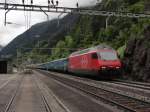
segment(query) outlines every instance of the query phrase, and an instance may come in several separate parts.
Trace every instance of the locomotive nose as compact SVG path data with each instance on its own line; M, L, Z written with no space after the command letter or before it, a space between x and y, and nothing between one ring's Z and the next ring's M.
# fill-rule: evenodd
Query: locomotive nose
M120 69L121 68L121 64L120 61L116 60L112 61L105 61L101 62L100 66L101 64L100 68L103 69L109 69L107 68L112 69Z

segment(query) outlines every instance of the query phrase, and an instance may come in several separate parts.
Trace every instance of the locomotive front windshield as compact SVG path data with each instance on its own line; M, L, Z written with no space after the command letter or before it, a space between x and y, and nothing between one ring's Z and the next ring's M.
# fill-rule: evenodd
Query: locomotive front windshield
M103 60L117 60L118 58L116 53L114 52L102 52L98 53L100 54L100 59Z

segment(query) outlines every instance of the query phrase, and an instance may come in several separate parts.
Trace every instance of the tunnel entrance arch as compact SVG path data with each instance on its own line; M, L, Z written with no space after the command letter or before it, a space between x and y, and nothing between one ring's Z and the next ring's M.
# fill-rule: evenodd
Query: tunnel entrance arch
M0 74L6 74L7 72L7 61L3 61L5 60L1 61L0 62Z

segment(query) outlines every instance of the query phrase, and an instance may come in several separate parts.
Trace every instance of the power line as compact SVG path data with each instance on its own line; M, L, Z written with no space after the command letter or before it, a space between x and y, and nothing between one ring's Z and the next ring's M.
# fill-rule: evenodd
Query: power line
M41 48L43 47L39 48L40 47L34 48L30 48L26 47L25 49L25 47L21 47L20 49L31 50L31 49L42 50L55 50L59 49L64 50L77 50L86 49L84 48Z

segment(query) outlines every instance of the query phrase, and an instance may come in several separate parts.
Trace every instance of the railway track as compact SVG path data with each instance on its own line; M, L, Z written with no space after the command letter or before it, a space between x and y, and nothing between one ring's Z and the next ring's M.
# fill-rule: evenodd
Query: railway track
M37 76L41 79L40 80L44 81L43 83L52 91L53 95L50 95L56 97L57 100L58 98L58 103L63 106L60 107L64 108L65 112L100 112L98 111L107 112L120 112L119 109L116 108L109 105L102 103L104 102L98 101L96 100L83 93L82 92L75 89L70 86L64 84L54 79L48 77L42 74L36 72ZM50 91L49 93L51 93ZM56 112L58 112L57 110Z
M45 96L44 91L42 91L42 88L38 85L40 85L33 77L32 75L26 75L25 77L25 74L19 82L14 93L11 94L13 94L11 98L8 103L4 112L17 112L21 109L22 112L25 112L24 108L25 107L21 105L26 105L29 109L26 110L29 111L27 110L31 111L32 109L32 112L42 112L40 111L45 112L53 112L49 106L49 105ZM26 100L23 98L21 97L28 97L32 99L30 100ZM27 82L31 81L32 81L28 86ZM33 109L36 104L37 108L35 109ZM27 92L31 92L28 94L29 93L24 93L25 91ZM36 100L37 96L38 94L38 100ZM32 93L35 92L36 92L36 94ZM25 101L25 103L22 102ZM28 95L23 95L26 94ZM36 96L31 96L34 95ZM33 89L35 90L32 90Z
M89 83L91 83L98 87L100 87L107 90L114 91L119 94L122 94L126 96L136 98L134 99L142 100L142 101L150 103L150 91L144 87L143 87L139 86L141 87L134 85L134 86L130 84L130 87L129 84L127 85L122 84L118 83L119 84L115 83L114 83L110 81L98 81L94 79L94 80L92 79L80 77L75 76L71 76L70 78L80 80L85 81ZM60 73L56 73L58 74L66 76L67 75ZM53 73L55 73L54 71ZM148 86L147 88L149 88Z
M130 81L116 80L111 83L119 84L132 87L143 89L148 90L150 90L150 83L143 83Z
M142 82L133 81L121 80L117 79L119 80L114 80L116 81L129 83L134 84L146 86L150 86L150 83L146 83Z
M6 81L1 84L0 89L4 88L6 86L13 80L11 79L15 79L16 77L17 76L12 76L14 77L11 77Z
M16 76L13 76L9 78L8 79L8 80L3 83L0 87L0 102L1 100L0 105L0 110L1 112L5 112L7 108L12 97L11 93L14 93L15 92L14 87L15 89L17 84L18 86L18 83L21 77L19 76L18 78L18 75L14 75Z
M34 80L38 88L41 95L43 101L45 105L46 111L47 112L70 112L70 110L61 102L49 88L39 79L41 78L35 77L35 74L34 76Z
M23 80L24 76L22 76L18 83L15 91L13 92L15 93L10 93L14 95L11 96L11 98L8 103L7 105L6 103L6 108L4 112L13 112L11 110L11 106L19 90L21 86L21 84Z
M45 93L46 95L45 90L44 92L41 84L40 82L39 84L39 81L36 77L36 80L34 76L34 79L37 87L39 90L40 94L42 98L42 100L45 106L46 112L52 112L51 108L48 103L47 100L46 96ZM37 82L37 80L38 80L38 81Z
M119 108L120 108L125 111L134 112L150 112L150 103L146 102L121 94L117 93L114 91L110 90L100 87L94 85L86 81L81 80L77 79L67 78L63 76L60 76L55 74L51 74L48 76L64 84L76 89L85 93L89 95L97 100L99 100L104 101L104 102L118 107Z
M14 76L7 81L1 86L0 87L0 112L39 112L71 112L66 109L58 100L50 91L47 86L47 89L43 82L38 79L35 74L29 75L17 75L16 79Z

